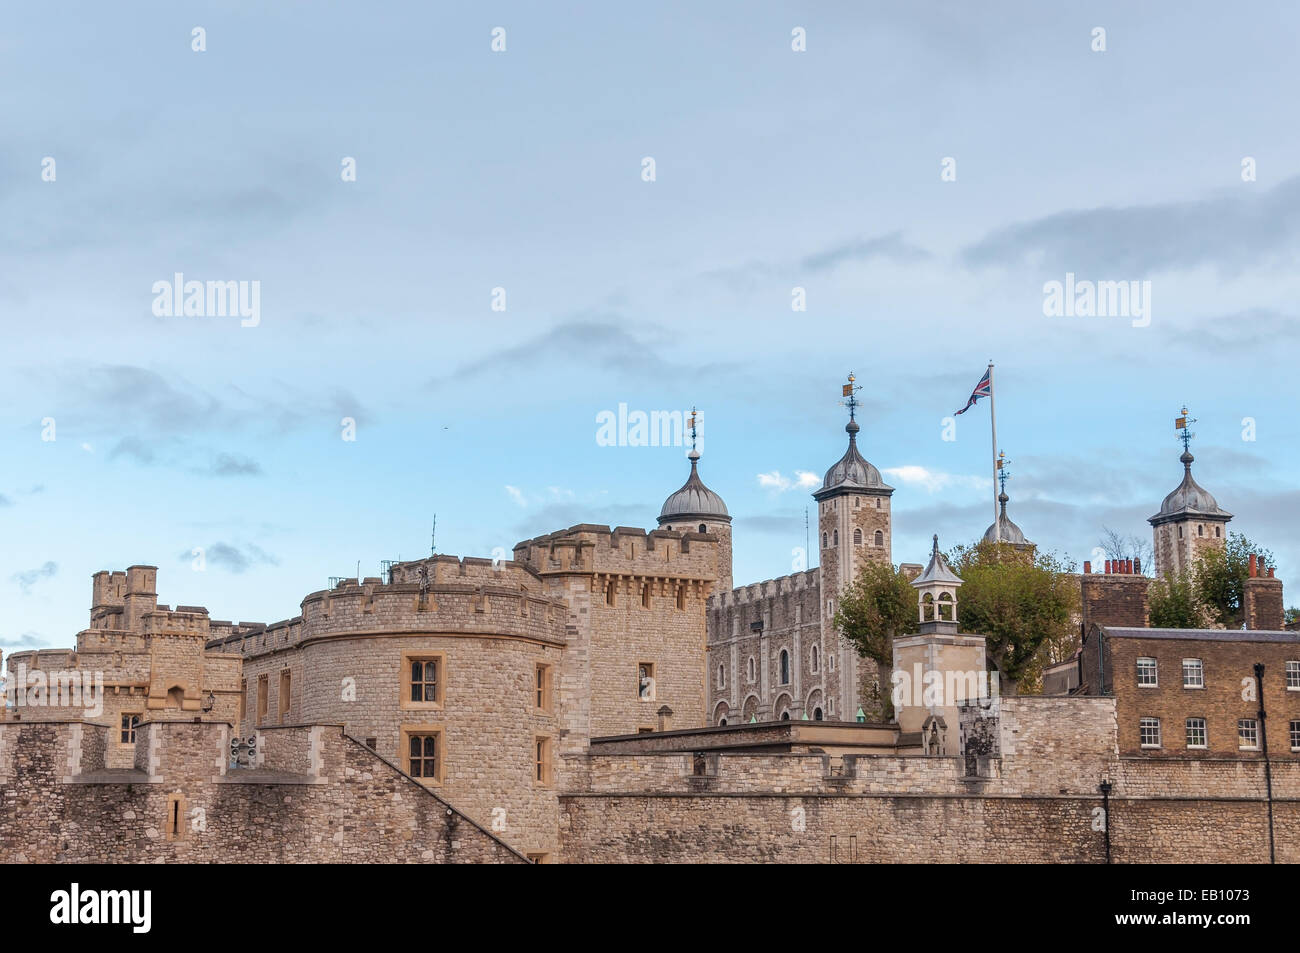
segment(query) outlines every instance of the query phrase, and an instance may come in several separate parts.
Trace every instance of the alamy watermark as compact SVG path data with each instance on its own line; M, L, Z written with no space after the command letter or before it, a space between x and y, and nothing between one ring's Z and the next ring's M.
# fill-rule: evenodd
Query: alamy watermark
M260 280L201 281L185 279L183 273L176 272L171 281L161 280L154 282L151 289L154 296L152 312L157 317L215 317L238 316L242 327L257 327L260 323Z
M1064 282L1053 280L1043 284L1044 299L1043 314L1049 317L1131 317L1133 327L1148 327L1151 321L1151 281L1106 281L1076 280L1074 272L1067 272Z
M596 414L596 441L598 446L621 447L652 447L667 446L684 447L690 445L690 426L691 412L678 410L629 411L627 403L619 403L617 411L603 410ZM702 442L697 436L695 443L697 450Z

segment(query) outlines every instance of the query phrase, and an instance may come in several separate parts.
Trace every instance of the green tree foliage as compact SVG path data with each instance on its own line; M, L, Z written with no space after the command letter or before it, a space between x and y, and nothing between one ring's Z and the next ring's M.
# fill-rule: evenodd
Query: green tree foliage
M1074 644L1077 626L1073 618L1079 607L1079 594L1072 564L1063 563L1053 554L1037 551L1019 551L1008 545L981 541L971 546L957 546L949 555L949 563L964 582L958 593L958 614L961 630L986 636L987 651L1003 676L1003 692L1014 692L1020 682L1031 689L1041 673L1044 645Z
M834 625L862 656L874 660L878 665L880 706L882 717L892 718L891 690L893 641L895 637L916 633L919 627L916 591L902 572L888 563L869 561L862 567L857 577L842 593L834 618Z
M1249 558L1252 553L1261 557L1267 566L1274 566L1274 557L1270 551L1262 549L1241 534L1231 532L1222 549L1207 549L1200 554L1196 561L1194 575L1197 600L1205 608L1216 623L1227 628L1240 628L1244 622L1244 586L1249 574Z
M1205 612L1199 600L1195 580L1187 574L1166 575L1151 582L1148 590L1150 626L1154 628L1198 628L1205 625Z

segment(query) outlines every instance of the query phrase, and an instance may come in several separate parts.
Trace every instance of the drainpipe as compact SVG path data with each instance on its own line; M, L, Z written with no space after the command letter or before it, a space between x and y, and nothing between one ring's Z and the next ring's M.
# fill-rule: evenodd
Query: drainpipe
M1110 819L1109 796L1112 790L1112 784L1107 780L1103 780L1098 786L1103 798L1104 837L1105 847L1105 862L1108 866L1111 862L1110 829Z
M1270 864L1275 864L1274 814L1273 805L1273 795L1271 781L1271 767L1268 751L1266 724L1266 714L1262 681L1265 668L1264 664L1257 662L1254 667L1259 703L1259 710L1258 715L1261 737L1261 744L1265 770L1266 790L1268 813L1269 847Z

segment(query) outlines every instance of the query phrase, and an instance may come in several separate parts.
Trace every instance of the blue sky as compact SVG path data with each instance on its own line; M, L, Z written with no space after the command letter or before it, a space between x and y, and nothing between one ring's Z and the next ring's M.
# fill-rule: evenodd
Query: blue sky
M991 521L987 403L958 419L957 440L942 440L942 420L963 404L990 357L997 363L999 439L1012 462L1011 513L1032 540L1082 563L1106 528L1150 538L1146 520L1182 476L1171 419L1185 401L1198 419L1195 473L1247 535L1276 552L1287 584L1300 557L1294 371L1300 208L1300 128L1294 123L1296 7L1278 2L1246 15L1215 3L735 4L133 4L128 15L93 4L9 8L0 37L0 307L6 342L0 354L0 649L69 644L86 622L93 571L158 564L161 602L208 606L215 618L269 621L296 615L301 598L333 577L426 553L436 511L439 551L475 556L578 521L652 527L661 503L687 476L682 448L598 446L596 417L603 410L701 408L704 478L733 512L737 584L789 573L810 499L798 473L822 474L845 449L839 383L853 369L863 387L861 450L896 485L894 559L922 562L932 532L946 545L977 537ZM196 280L260 281L260 324L242 328L237 317L155 317L152 286L178 272ZM1151 281L1150 326L1121 317L1045 317L1043 284L1072 274L1091 281ZM343 416L357 420L356 441L340 439ZM791 311L792 288L805 288L807 311ZM356 182L341 181L343 157L356 159ZM506 51L490 49L492 28L506 29ZM191 50L193 27L206 30L206 52ZM956 181L941 181L943 158L956 159ZM492 288L505 288L506 311L492 311ZM790 49L795 27L806 30L807 51ZM56 181L42 181L43 158L55 158ZM1092 50L1094 27L1106 29L1106 51Z

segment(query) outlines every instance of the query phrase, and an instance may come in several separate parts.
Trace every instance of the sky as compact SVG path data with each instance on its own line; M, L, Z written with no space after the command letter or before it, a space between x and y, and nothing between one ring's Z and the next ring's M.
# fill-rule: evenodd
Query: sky
M0 21L0 317L0 651L71 644L88 622L91 573L157 564L160 602L207 606L215 619L269 622L298 615L300 599L337 576L378 575L380 560L427 555L436 513L438 552L488 557L530 537L582 522L653 528L662 501L687 478L686 446L602 445L601 414L699 409L701 475L732 512L737 585L798 569L811 488L846 449L840 386L851 371L861 386L859 448L894 487L894 560L923 563L935 532L945 547L979 537L993 518L988 400L954 420L990 360L995 363L998 439L1009 460L1010 514L1032 541L1078 563L1094 558L1105 529L1150 540L1148 518L1182 477L1173 419L1185 403L1196 420L1194 475L1235 518L1228 526L1272 551L1288 587L1300 558L1295 356L1300 240L1300 124L1295 123L1297 6L1275 2L1244 12L1218 3L605 3L280 3L10 5ZM167 313L156 286L184 281L258 283L257 316ZM1048 313L1049 282L1121 282L1138 291L1125 313Z

